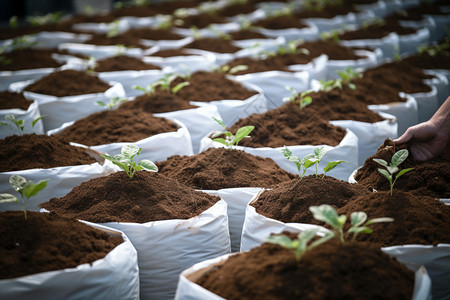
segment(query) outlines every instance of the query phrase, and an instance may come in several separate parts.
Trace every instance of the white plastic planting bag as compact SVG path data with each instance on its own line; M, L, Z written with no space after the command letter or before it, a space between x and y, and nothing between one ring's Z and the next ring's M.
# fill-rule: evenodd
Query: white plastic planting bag
M438 107L439 107L443 104L450 94L449 91L449 80L447 75L450 75L450 71L448 70L424 70L424 73L435 76L435 78L429 79L424 80L425 83L432 86L436 87L437 91L437 95L436 95L438 102Z
M284 104L282 98L291 96L291 92L285 88L289 86L293 88L297 91L303 91L309 88L310 75L308 71L294 72L272 71L268 71L266 72L261 72L242 75L235 76L236 80L243 83L251 83L259 87L263 91L266 98L267 109L272 109L280 107Z
M141 224L137 223L124 223L110 222L102 225L123 231L129 238L138 253L138 259L140 283L140 299L173 299L176 289L179 274L185 269L201 261L230 253L230 242L228 230L227 207L225 201L220 200L213 206L196 217L184 220L167 220L150 222Z
M263 188L253 187L242 187L240 188L228 188L216 190L202 190L202 192L219 196L223 200L227 203L227 211L230 237L231 241L231 252L239 252L240 248L242 229L245 217L245 213L248 202Z
M306 41L311 41L319 38L320 34L319 29L314 22L306 20L301 20L309 27L301 28L275 29L258 28L254 31L256 31L268 37L273 38L283 37L287 41L302 39Z
M120 21L124 21L128 24L129 28L136 28L151 27L157 24L157 18L155 17L141 17L129 16L125 16L119 18Z
M395 116L397 120L398 128L398 136L402 135L408 128L419 123L418 118L418 105L415 99L408 94L400 93L400 96L407 98L406 102L394 102L385 104L373 105L368 106L370 110L377 112L381 112L389 114Z
M64 299L68 300L95 299L120 299L139 300L139 271L137 261L137 253L127 236L121 232L100 225L84 222L88 225L103 231L113 236L122 236L124 242L117 246L103 258L95 261L91 264L87 263L79 265L74 268L43 272L11 279L4 279L0 280L0 286L2 299L29 300L39 299L54 300L59 300Z
M347 180L349 176L358 165L358 139L356 135L348 129L346 134L340 143L335 147L324 145L324 148L327 152L318 166L321 171L330 161L343 160L347 161L349 163L344 163L329 172L328 175L343 180ZM292 162L287 160L281 152L284 147L271 148L267 147L253 148L249 147L237 146L236 149L242 150L257 156L266 158L270 158L277 163L280 167L289 172L295 174L299 174L296 165ZM315 148L321 146L303 145L296 145L294 146L288 146L295 156L302 158L309 154L313 153ZM207 136L202 139L200 151L203 151L209 148L215 148L224 147L222 143L215 142ZM306 175L310 175L315 174L313 167L307 170Z
M11 124L11 128L1 125L0 128L0 139L4 138L11 135L16 135L20 133L16 126L9 122L5 120L5 116L10 114L14 116L16 120L21 119L24 121L24 134L34 133L37 134L44 134L44 129L42 120L38 121L32 129L32 122L41 116L38 105L37 101L33 101L30 105L27 110L17 108L11 109L4 109L0 110L0 121Z
M213 105L217 107L219 113L226 126L229 127L240 119L244 118L252 114L257 113L262 113L267 111L266 101L265 96L261 89L255 85L249 83L243 82L242 84L249 90L257 91L258 93L244 100L234 100L230 99L222 100L216 100L207 102L191 101L191 104L199 106ZM233 80L233 77L229 75L229 79Z
M336 79L340 77L339 76L338 71L345 71L346 68L350 67L354 69L360 69L363 71L367 69L372 68L378 65L377 55L374 51L360 50L356 50L353 52L357 55L364 57L356 60L334 60L328 59L327 66L327 73L326 80Z
M77 42L81 43L87 41L92 36L89 34L79 34L68 32L51 32L43 31L36 34L35 36L37 44L36 47L39 48L54 48L58 47L61 43L77 43Z
M428 16L422 16L422 20L399 20L399 24L404 27L409 27L417 29L427 28L428 29L430 34L429 38L429 42L437 41L436 37L437 33L437 27L436 23L433 18L432 18ZM415 49L414 53L418 51Z
M289 70L295 71L297 72L306 71L309 73L311 81L313 79L314 79L318 80L326 78L327 71L328 57L327 55L323 54L318 57L315 58L310 62L306 64L300 64L288 66Z
M437 88L431 84L431 92L418 93L410 94L417 102L418 108L418 119L419 123L427 121L432 117L439 107L438 103L437 94Z
M38 168L25 170L4 172L0 172L0 193L5 193L14 194L14 190L9 183L9 178L13 175L19 175L36 183L42 180L48 180L47 186L36 195L31 198L28 203L28 210L33 211L39 211L39 204L46 202L52 198L57 198L62 197L69 193L74 187L79 185L83 182L97 177L109 175L115 171L115 167L109 161L105 161L102 165L98 162L87 165L68 166L43 169ZM20 207L15 203L5 203L0 206L0 211L13 210L20 210Z
M200 107L191 109L162 113L154 114L155 117L163 117L171 119L175 119L179 121L184 124L189 132L191 138L193 154L199 153L200 144L200 140L206 135L210 132L216 130L223 130L223 128L214 121L213 118L221 119L216 106L212 105L207 105Z
M103 110L104 108L95 104L98 101L109 102L110 98L117 97L125 98L125 93L121 84L110 82L111 87L103 93L97 93L73 96L59 97L48 95L40 94L32 92L24 91L25 96L38 102L41 115L45 115L46 117L42 119L44 124L44 128L46 131L57 128L66 122L80 119L90 114ZM14 92L21 92L30 84L34 81L22 81L10 85L10 90Z
M203 37L214 37L216 34L209 29L208 27L212 27L218 31L222 32L223 33L227 33L240 30L239 29L239 24L238 24L234 22L229 22L231 23L217 24L211 24L206 28L204 28L198 29L198 33ZM174 32L183 36L187 37L192 36L192 30L189 28L174 28L173 31Z
M158 46L161 50L181 48L194 41L194 38L190 36L178 40L153 40L143 39L142 38L141 43L149 48L153 47L154 46Z
M123 71L105 72L101 72L97 73L97 76L104 81L109 82L116 82L120 83L123 87L126 96L131 97L140 95L144 92L134 89L134 86L139 86L146 87L151 84L160 79L164 76L165 70L140 70L138 71Z
M58 50L66 50L72 54L80 54L89 57L93 57L96 59L101 59L113 56L114 55L119 52L125 55L136 56L143 56L143 50L139 48L126 48L125 50L118 46L114 45L93 45L89 44L69 43L65 43L58 46Z
M341 40L339 43L345 46L350 47L368 47L372 49L380 48L383 52L384 57L387 58L394 59L397 52L400 46L399 37L396 33L390 33L390 34L380 39L372 39L350 40Z
M360 11L369 11L373 13L375 17L379 18L383 18L388 15L387 14L387 7L385 2L381 0L375 1L377 2L366 4L355 4L356 8Z
M428 28L419 28L415 33L407 35L399 35L399 38L400 54L418 53L416 52L419 50L417 50L420 45L428 45L430 41L430 32Z
M303 19L303 21L307 21L316 25L319 30L319 32L329 31L337 29L341 29L346 25L351 24L355 24L356 22L356 18L355 14L351 13L349 13L345 15L338 15L332 18L309 18Z
M439 41L441 40L448 34L446 30L450 27L450 16L448 13L445 15L424 15L431 17L435 21L436 25L436 32L435 41Z
M8 89L10 85L15 82L30 80L37 80L55 71L57 68L40 68L38 69L21 70L15 71L0 71L0 91L4 91Z
M129 25L126 21L121 19L117 19L115 22L105 23L106 22L98 23L77 23L72 26L73 29L80 31L98 34L106 34L112 29L117 29L119 34L121 34L125 32L130 29Z
M201 275L203 269L209 269L217 264L221 264L232 255L238 255L240 253L230 254L201 262L187 269L180 274L175 300L226 300L188 279L195 274L196 277ZM420 267L415 274L415 282L412 300L427 300L431 298L431 281L424 267ZM376 289L376 286L372 287Z
M121 153L122 147L129 144L133 144L142 148L140 156L153 161L162 161L173 155L193 155L191 140L189 133L185 125L177 120L172 120L179 128L174 132L168 132L157 134L135 142L120 142L93 146L89 146L90 149L113 156ZM62 131L73 124L73 122L68 122L59 128L48 132L49 135L56 134Z

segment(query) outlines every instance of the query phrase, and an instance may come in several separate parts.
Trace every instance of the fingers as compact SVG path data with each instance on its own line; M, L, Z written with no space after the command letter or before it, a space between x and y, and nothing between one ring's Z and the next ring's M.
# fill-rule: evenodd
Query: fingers
M413 138L414 134L414 127L411 127L407 129L407 130L403 135L398 138L392 141L396 144L403 144L407 142Z

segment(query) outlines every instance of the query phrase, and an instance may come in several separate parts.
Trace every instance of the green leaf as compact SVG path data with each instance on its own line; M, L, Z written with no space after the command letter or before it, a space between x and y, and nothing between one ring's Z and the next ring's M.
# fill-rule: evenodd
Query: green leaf
M250 132L254 130L255 127L253 126L245 126L238 129L235 135L235 145L237 145L243 138L247 137Z
M10 125L5 122L0 122L0 125L8 126Z
M317 156L319 160L325 155L327 151L324 146L320 146L322 147L318 147L314 149L314 152L316 156Z
M373 158L373 162L374 161L379 164L386 167L388 166L388 164L385 160L376 158Z
M9 114L5 116L5 119L11 122L16 123L16 120L14 115L10 114Z
M311 104L312 102L312 98L309 96L305 97L304 96L302 103L304 104L302 105L303 107Z
M0 203L11 203L18 202L18 198L17 198L14 196L10 194L4 193L2 194L0 194Z
M342 228L342 220L338 215L336 211L332 206L325 204L318 206L312 206L308 209L312 212L315 219L326 222L328 224L333 227L333 228L338 229Z
M141 148L136 145L132 144L127 144L129 145L124 145L121 150L121 154L122 154L124 158L128 158L132 159L132 158L140 153L141 149Z
M308 160L304 161L304 168L305 170L309 168L315 164L315 161L314 160L306 159Z
M228 143L225 139L221 138L215 138L217 139L213 139L213 141L221 143L227 146L228 146Z
M41 116L32 121L32 128L34 128L34 127L38 121L42 119L42 118L46 116L44 115L42 116Z
M365 233L369 234L373 232L373 230L368 227L364 226L360 227L353 227L348 230L348 232L351 232L357 235L357 234L361 233Z
M248 66L246 65L238 65L230 69L229 74L234 74L238 72L247 70L248 68Z
M156 172L158 171L158 167L151 161L146 159L139 161L139 166L142 166L145 170L150 171Z
M396 179L406 173L414 169L415 168L406 168L408 169L404 169L399 172L396 176Z
M176 94L179 91L183 88L189 85L191 83L187 82L183 82L176 85L176 86L172 88L172 93Z
M12 175L9 180L10 185L12 186L14 190L18 192L22 190L26 185L27 184L27 180L23 177L19 175Z
M27 199L31 197L36 195L39 191L43 190L47 185L48 180L42 180L35 184L31 181L28 181L24 188L23 189L23 193L24 195Z
M358 227L362 225L367 219L367 214L363 212L353 212L351 215L351 223L354 227Z
M325 174L326 173L330 171L336 167L338 165L344 162L347 163L347 161L341 160L337 161L334 161L330 162L325 166L323 170L324 170Z
M106 103L105 103L101 101L96 101L95 104L103 107L106 107Z
M386 166L387 170L390 174L392 174L396 173L399 169L397 166Z
M391 184L392 184L392 178L391 174L387 171L383 169L378 169L378 171L388 179Z
M398 151L392 156L391 162L391 166L393 166L395 167L399 165L408 157L409 153L407 149L403 149Z
M356 90L356 85L352 83L348 83L348 87L352 90Z
M210 137L215 138L226 133L226 131L215 131L215 133Z
M226 130L226 126L224 122L223 121L218 119L214 117L212 117L214 120L216 122L222 127Z
M278 245L288 249L293 249L293 241L288 237L284 235L274 235L269 237L268 237L266 241L268 243L270 243Z
M375 218L368 221L367 222L365 225L366 226L377 223L388 222L392 222L395 220L392 218L387 217L384 217L380 218Z

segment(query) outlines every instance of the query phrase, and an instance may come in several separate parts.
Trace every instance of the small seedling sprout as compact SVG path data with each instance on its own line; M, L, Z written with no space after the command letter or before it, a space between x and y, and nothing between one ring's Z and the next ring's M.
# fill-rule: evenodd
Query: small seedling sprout
M126 102L129 100L126 98L114 97L110 99L109 103L106 103L102 101L97 101L95 102L96 104L109 110L113 110L114 109L122 103Z
M84 59L83 62L84 65L86 69L86 72L90 74L94 73L95 69L98 65L97 61L94 56L90 56L88 59Z
M442 54L448 56L450 56L450 54L448 50L450 50L450 40L447 38L444 42L433 46L422 45L418 47L419 54L426 53L430 56L435 56L438 54Z
M14 15L15 16L11 16L9 20L9 24L11 28L17 28L19 23L18 20L18 16Z
M120 30L119 29L120 25L119 20L116 20L108 24L107 25L108 31L106 35L108 39L109 38L113 38L119 35L120 34Z
M223 65L223 66L216 68L215 71L219 73L229 74L232 75L239 72L244 71L248 69L248 66L246 65L237 65L233 67L231 67L227 65Z
M385 217L372 219L367 222L367 214L363 212L353 212L350 218L352 227L344 234L344 226L347 220L346 215L338 215L336 211L332 206L325 204L318 206L312 206L308 209L313 213L313 215L316 220L323 221L332 227L331 233L325 234L332 237L338 237L343 245L351 233L353 234L352 241L354 241L359 233L365 233L369 234L373 232L373 230L367 226L372 224L384 222L393 222L394 219Z
M38 194L38 192L45 188L47 185L48 180L42 180L35 184L31 180L27 180L23 177L19 175L12 175L9 180L9 182L13 189L20 194L21 200L14 196L10 194L0 194L0 203L17 203L21 208L24 213L25 220L27 220L27 210L29 198Z
M25 123L23 119L16 119L15 115L9 114L5 116L5 122L0 122L0 125L7 126L11 129L11 130L14 134L14 128L18 128L17 129L19 133L18 136L23 136L25 127ZM32 125L31 129L33 129L37 122L46 116L40 116L32 121Z
M301 259L305 253L318 246L324 243L334 237L330 234L326 234L318 239L311 243L310 242L317 236L317 232L321 229L308 229L298 234L297 238L291 240L288 236L284 235L273 235L268 238L266 242L278 245L290 250L293 250L297 261Z
M223 32L215 26L212 24L207 27L207 28L210 32L217 36L218 38L226 40L231 40L232 38L232 36L228 34Z
M240 141L244 138L249 138L251 137L247 135L254 129L254 126L246 126L242 127L237 130L235 135L234 135L229 131L227 129L224 122L214 117L212 117L216 123L217 123L225 130L223 131L215 131L212 137L214 141L221 143L228 147L230 149L234 148L233 147L233 146L237 146ZM225 135L225 138L216 138L221 135Z
M147 87L143 87L138 85L133 86L134 89L143 91L148 96L155 92L158 87L163 91L165 91L170 92L174 94L178 93L181 89L189 85L190 84L188 81L184 81L178 84L171 88L171 85L174 80L179 77L185 79L186 77L178 75L179 74L166 74L164 77L151 84L150 83Z
M302 109L308 105L312 104L312 98L308 95L313 92L312 90L303 92L302 93L298 92L293 88L289 86L284 87L289 91L291 92L291 96L290 97L286 97L282 98L283 102L287 102L289 101L293 103L294 104L298 104L300 109Z
M383 176L387 178L390 184L390 194L392 197L393 189L394 185L398 178L409 171L413 170L413 168L409 168L401 170L397 167L408 157L409 153L407 149L403 149L398 151L393 155L389 164L383 159L376 158L372 159L377 163L385 167L387 170L379 168L378 170ZM398 172L393 182L393 175L400 170L399 174Z
M340 82L336 85L342 89L342 85L347 85L350 89L354 90L356 89L356 85L350 81L357 78L362 78L362 73L360 72L361 70L351 68L353 67L348 67L343 71L339 71L337 72L340 77L341 77L340 80L336 80L336 82Z
M328 41L326 40L331 40L335 42L339 42L340 40L340 34L339 30L335 30L337 29L330 31L321 33L320 35L322 39L323 40Z
M54 24L59 22L62 16L62 12L56 12L52 13L49 13L45 15L39 16L31 16L27 17L27 21L33 26L40 26L48 24Z
M130 179L134 178L135 172L144 170L153 172L157 172L158 168L152 161L144 159L138 162L133 161L136 155L138 157L142 149L135 145L132 144L123 146L121 150L121 154L118 154L114 156L110 156L106 154L102 154L101 156L109 160L114 164L118 166L127 173Z

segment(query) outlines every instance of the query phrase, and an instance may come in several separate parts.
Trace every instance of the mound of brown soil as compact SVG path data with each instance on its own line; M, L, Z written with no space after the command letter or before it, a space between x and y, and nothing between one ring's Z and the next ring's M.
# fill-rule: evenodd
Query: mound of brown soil
M6 91L2 91L4 92L0 92L0 109L13 109L18 108L23 110L27 110L28 108L33 102L23 96L23 93L18 93Z
M190 105L188 101L181 97L176 94L170 93L163 91L157 91L149 95L146 94L136 97L134 101L129 101L121 105L117 110L135 110L143 112L152 113L160 113L194 108L197 106Z
M160 70L161 68L157 66L145 63L140 59L133 57L122 55L118 55L120 56L115 56L104 59L97 61L97 64L95 68L95 72L109 72L116 71L137 70Z
M2 53L2 55L8 63L4 64L0 64L0 71L13 71L29 69L48 68L56 68L62 65L52 58L53 50L39 49L24 49L22 50L18 50L7 53Z
M241 50L241 48L233 45L230 40L228 40L220 38L199 38L201 39L197 39L190 43L184 46L183 48L189 49L193 48L194 49L199 49L213 52L222 53L234 53L237 51Z

